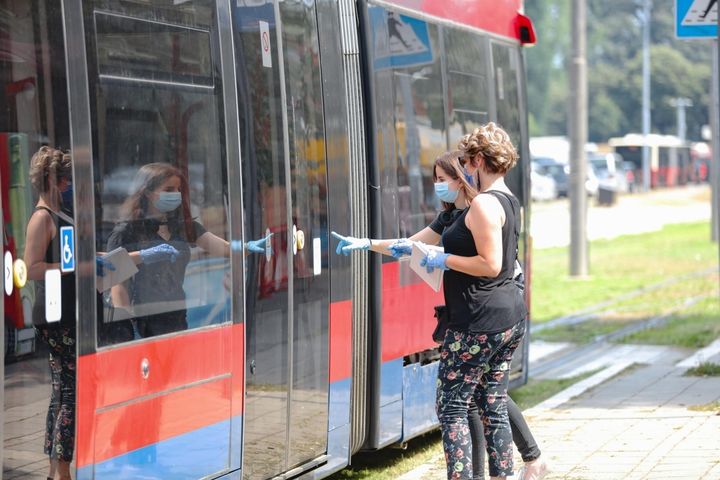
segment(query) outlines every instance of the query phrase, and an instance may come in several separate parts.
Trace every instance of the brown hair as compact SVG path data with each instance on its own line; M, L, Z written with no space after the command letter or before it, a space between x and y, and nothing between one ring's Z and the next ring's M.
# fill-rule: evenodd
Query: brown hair
M42 146L31 158L29 173L29 177L31 184L36 191L41 194L51 193L53 190L57 191L57 185L62 178L70 179L72 176L72 161L70 153L65 153L58 149L47 146Z
M126 199L121 208L123 215L123 220L128 221L146 220L148 211L150 194L167 180L177 176L180 180L180 190L182 197L181 207L167 214L168 219L175 220L174 224L183 228L186 239L192 242L196 241L195 232L190 214L189 191L187 180L180 170L171 164L159 162L142 165L136 174L130 189L130 196Z
M475 158L478 154L482 156L484 160L484 168L489 173L495 173L506 174L510 169L514 167L518 160L518 154L507 132L493 122L490 122L485 125L477 128L471 133L466 135L459 141L458 148L464 152L465 157Z
M436 168L441 168L448 176L454 180L460 180L460 189L470 203L478 194L477 190L467 182L460 163L463 153L462 151L456 150L450 152L446 152L437 157L434 163L433 174L433 181L437 182ZM445 210L451 210L455 207L453 203L449 203L442 201L443 206Z

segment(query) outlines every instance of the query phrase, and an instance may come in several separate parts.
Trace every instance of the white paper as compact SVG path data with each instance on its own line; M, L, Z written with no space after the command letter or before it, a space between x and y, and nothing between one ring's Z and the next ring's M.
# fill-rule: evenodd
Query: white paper
M102 292L128 279L137 273L138 269L126 250L121 247L119 247L101 257L113 265L114 270L105 267L103 271L104 275L96 277L97 291Z
M420 266L420 262L430 250L436 250L443 253L445 248L436 246L424 244L416 241L413 245L410 261L410 265L411 269L420 276L422 280L426 282L435 292L439 291L442 284L443 274L443 270L438 268L434 269L432 273L428 273L426 267Z

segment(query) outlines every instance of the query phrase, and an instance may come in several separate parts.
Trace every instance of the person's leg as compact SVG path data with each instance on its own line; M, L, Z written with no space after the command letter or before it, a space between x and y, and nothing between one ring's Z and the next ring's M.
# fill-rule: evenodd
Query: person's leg
M70 480L70 465L72 461L74 452L74 446L76 387L76 367L75 334L73 329L62 329L62 336L61 340L63 347L59 352L58 359L60 363L60 406L54 427L54 454L58 460L57 469L60 480Z
M520 409L508 394L507 399L507 410L511 428L513 441L521 455L524 462L530 462L540 457L541 452Z
M483 430L484 428L479 410L473 398L469 403L468 418L472 447L472 452L473 480L484 480L484 469L485 461L484 454L485 446Z
M466 362L463 357L473 357L468 352L470 347L467 341L468 335L448 331L441 349L441 356L438 372L438 385L436 403L436 410L441 427L443 446L447 467L447 478L454 480L471 480L473 470L472 445L468 423L468 407L479 378L479 368Z
M507 389L509 381L510 367L513 353L519 344L524 332L524 323L521 322L510 329L500 333L485 336L487 347L493 352L482 375L480 385L475 392L475 398L482 413L483 422L485 426L485 437L489 461L489 469L491 478L503 478L513 474L513 458L512 435L507 410Z

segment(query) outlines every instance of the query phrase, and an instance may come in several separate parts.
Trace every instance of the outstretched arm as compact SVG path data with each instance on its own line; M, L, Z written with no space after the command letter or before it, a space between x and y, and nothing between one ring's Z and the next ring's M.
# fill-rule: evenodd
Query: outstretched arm
M336 251L338 254L342 253L346 255L355 250L368 250L386 255L397 257L410 253L412 242L420 242L435 245L440 241L440 235L428 227L425 228L408 239L379 239L359 238L340 235L333 231L332 234L339 242Z

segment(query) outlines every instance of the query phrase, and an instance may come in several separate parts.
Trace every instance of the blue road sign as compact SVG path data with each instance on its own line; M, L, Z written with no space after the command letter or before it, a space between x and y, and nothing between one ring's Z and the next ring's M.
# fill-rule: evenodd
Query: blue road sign
M681 39L704 38L717 38L718 30L717 22L718 8L717 0L676 0L675 9L675 14L676 36Z
M417 66L432 63L434 59L432 44L430 38L428 26L425 21L399 14L385 9L385 8L373 6L369 8L369 13L372 31L373 53L373 66L376 70Z
M62 272L71 272L75 270L74 241L74 228L71 226L62 226L60 229L61 269Z

